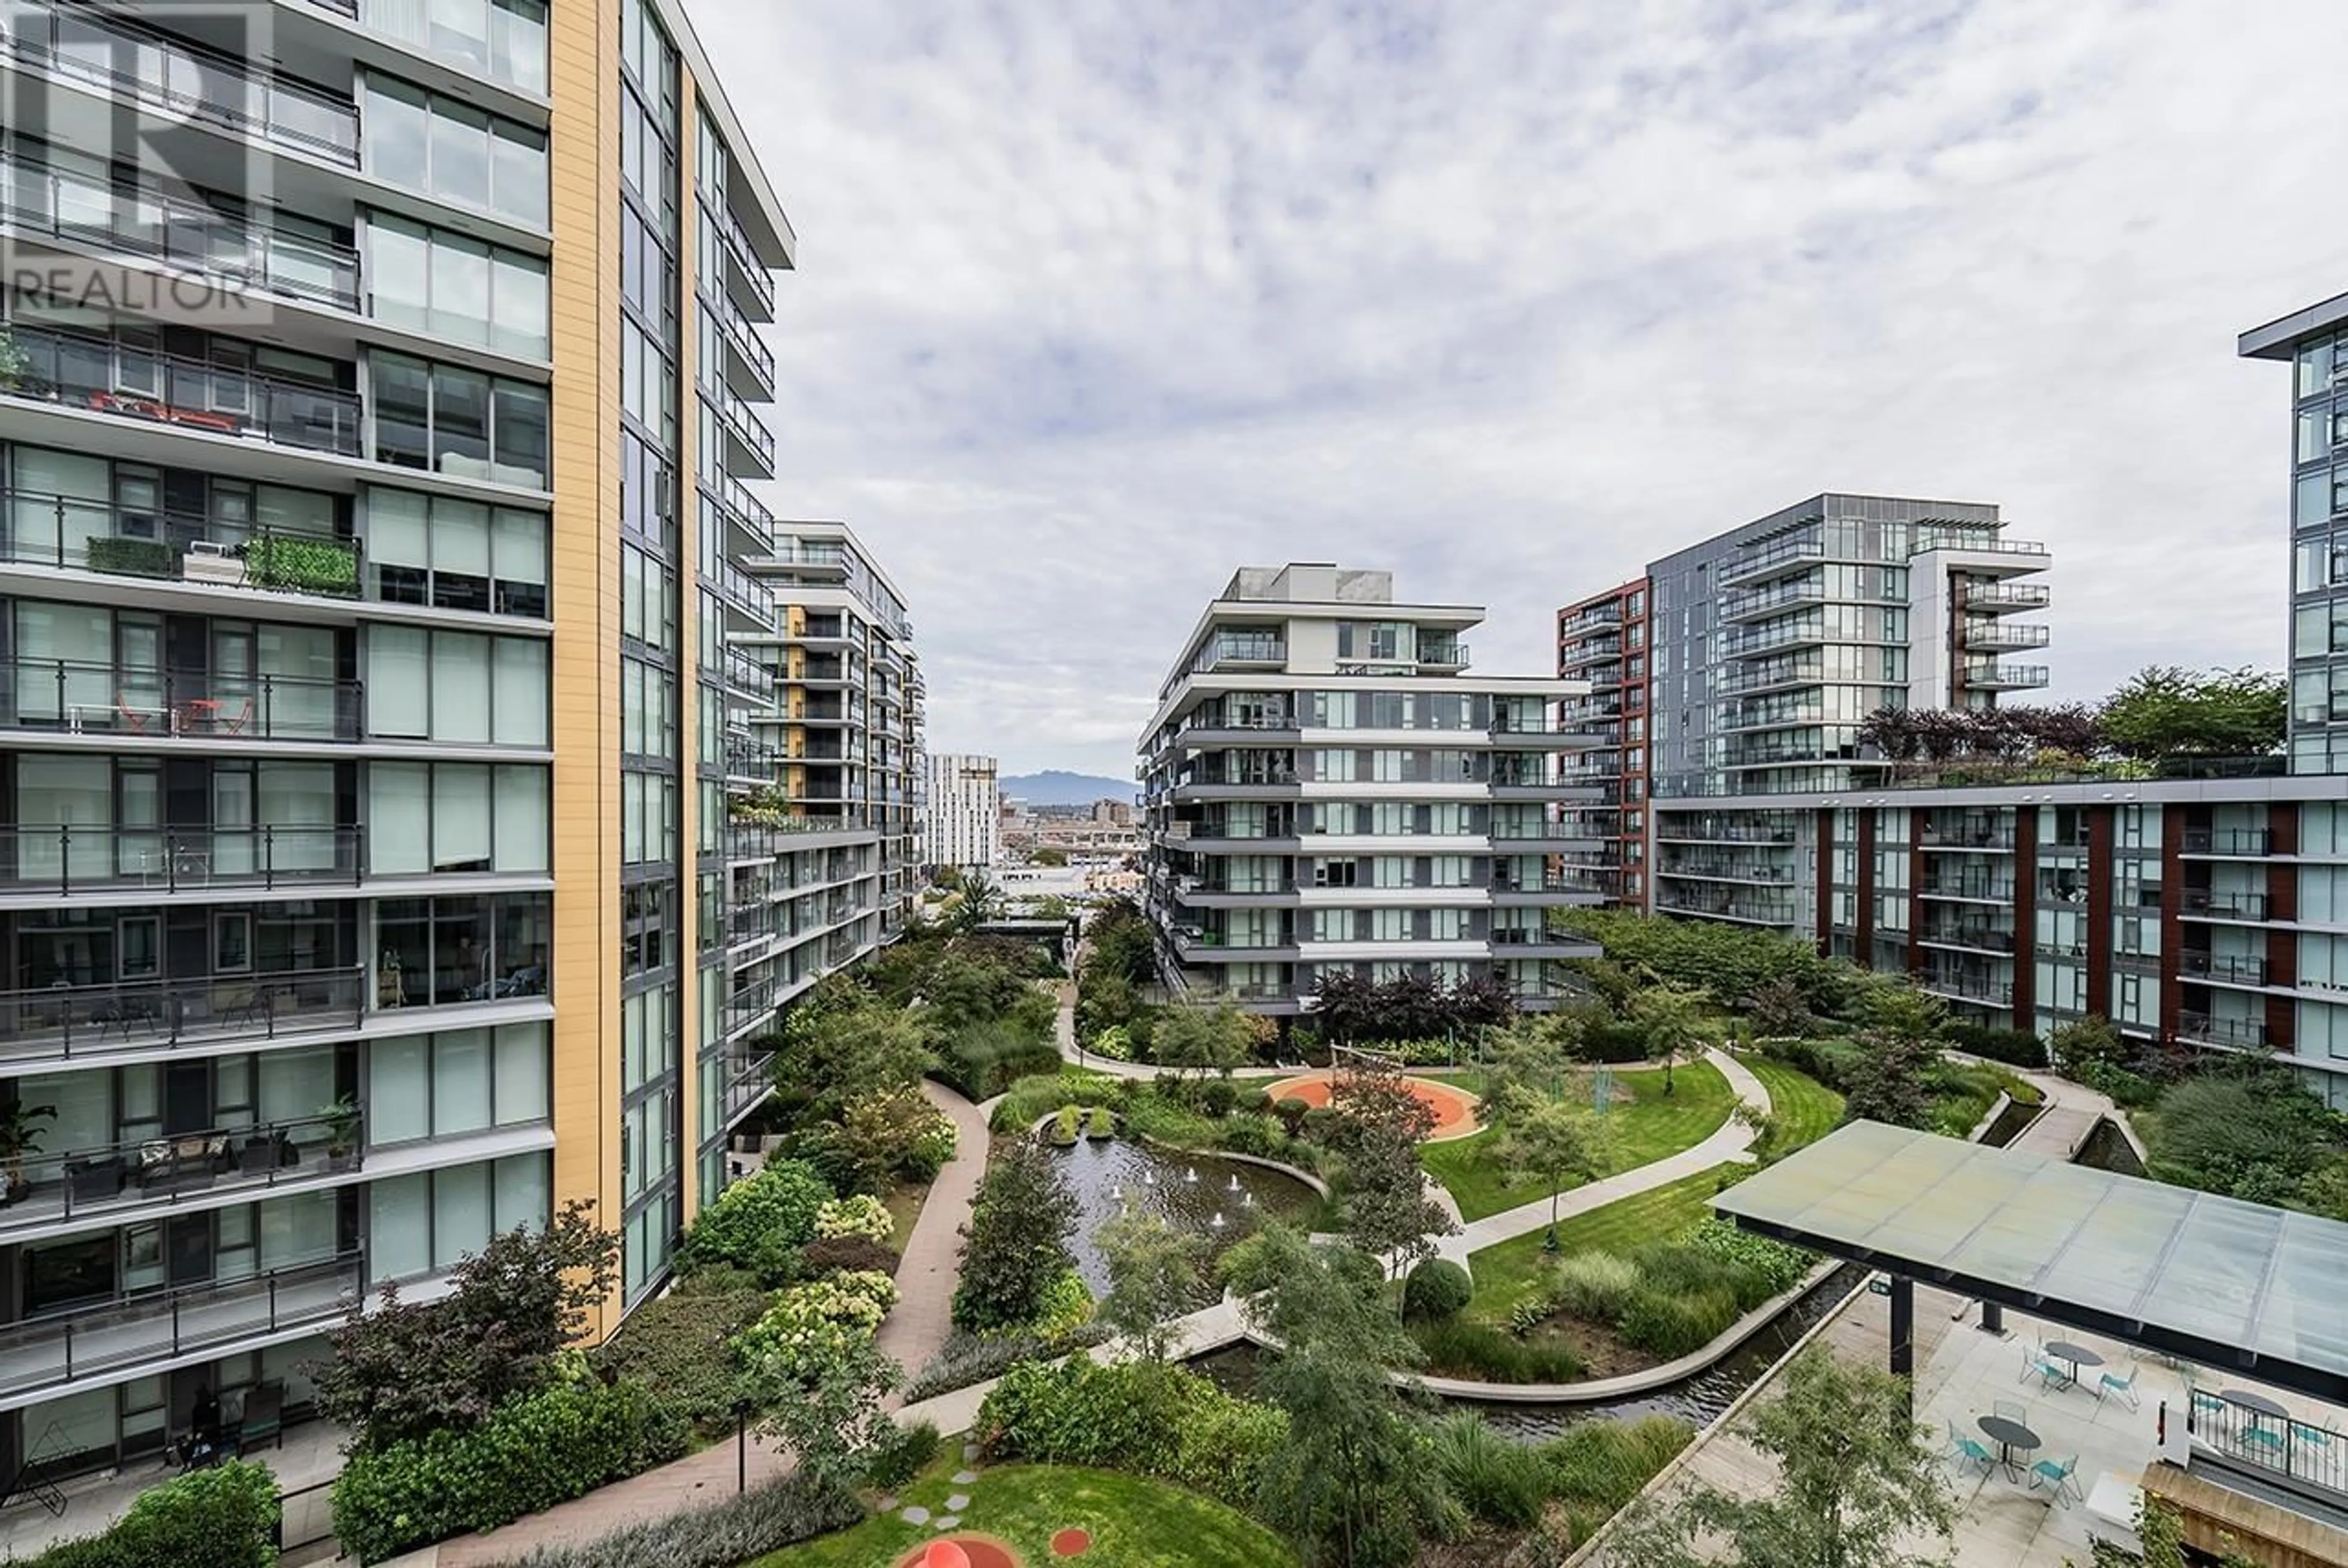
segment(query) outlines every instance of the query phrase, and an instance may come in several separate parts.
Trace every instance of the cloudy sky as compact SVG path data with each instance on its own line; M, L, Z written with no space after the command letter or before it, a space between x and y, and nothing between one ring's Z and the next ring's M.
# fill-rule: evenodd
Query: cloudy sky
M2288 440L2285 372L2233 357L2236 333L2348 288L2348 214L2334 79L2348 37L2339 1L1793 0L690 0L801 241L800 271L780 287L778 512L852 522L908 594L929 673L932 748L997 753L1009 772L1059 765L1121 776L1179 640L1235 565L1304 559L1392 568L1407 597L1489 605L1475 662L1501 674L1550 669L1551 611L1670 549L1827 488L1990 501L2056 553L2055 696L2091 697L2143 662L2281 662Z

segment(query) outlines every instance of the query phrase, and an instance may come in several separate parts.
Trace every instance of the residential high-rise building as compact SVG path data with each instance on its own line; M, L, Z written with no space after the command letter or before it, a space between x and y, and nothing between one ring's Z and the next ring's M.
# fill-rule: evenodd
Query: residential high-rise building
M1563 871L1608 902L1638 903L1645 897L1644 835L1648 728L1648 582L1642 577L1566 607L1557 616L1558 674L1586 682L1588 694L1562 704L1560 721L1589 741L1591 749L1579 761L1575 775L1587 784L1585 802L1566 814L1572 825L1599 844L1593 851L1559 856Z
M922 858L929 867L983 871L1000 861L1003 808L996 758L972 754L931 753L925 763L925 846Z
M1416 974L1453 984L1470 976L1497 975L1529 1009L1552 1006L1568 988L1559 960L1595 954L1591 944L1548 928L1550 910L1591 901L1550 868L1550 856L1597 848L1557 820L1557 807L1583 794L1562 772L1591 743L1559 721L1557 704L1587 696L1586 683L1551 677L1470 676L1465 633L1484 619L1480 608L1396 602L1390 573L1297 563L1241 569L1203 612L1159 693L1159 707L1142 737L1148 910L1162 933L1169 978L1178 988L1234 996L1253 1011L1290 1017L1308 1009L1320 976L1343 969L1384 980Z
M775 358L760 336L794 236L676 0L452 0L430 9L360 0L307 5L144 6L29 2L13 8L0 60L0 154L9 165L0 450L9 496L0 513L0 1112L32 1132L0 1177L0 1475L36 1451L57 1471L128 1463L186 1428L200 1388L228 1404L266 1385L298 1416L320 1332L387 1281L426 1291L465 1252L579 1197L623 1236L622 1281L594 1332L658 1288L680 1227L723 1177L722 1132L762 1086L740 1066L740 976L760 965L842 961L889 934L889 876L909 895L918 693L901 605L878 616L864 778L771 772L783 817L862 806L835 841L871 851L836 878L824 835L777 843L747 875L722 803L752 758L733 717L788 700L743 651L778 648L778 588L740 568L797 550L750 490L774 475ZM788 925L765 957L736 942L771 918ZM878 906L806 929L879 881Z
M1827 497L1655 564L1653 578L1649 906L1654 912L1769 927L1880 971L1903 972L1972 1023L2046 1033L2095 1015L2135 1038L2259 1056L2291 1065L2333 1105L2348 1109L2348 640L2325 629L2348 622L2348 569L2333 569L2333 533L2348 540L2348 462L2333 463L2334 403L2348 404L2348 295L2241 335L2241 354L2291 362L2293 373L2291 707L2289 756L2152 759L2121 767L2037 763L2008 783L1996 758L1899 767L1857 743L1855 723L1873 707L1982 708L1995 692L2042 685L2043 671L1996 656L2044 645L2045 630L2016 616L2046 605L2044 548L2005 541L1992 508Z

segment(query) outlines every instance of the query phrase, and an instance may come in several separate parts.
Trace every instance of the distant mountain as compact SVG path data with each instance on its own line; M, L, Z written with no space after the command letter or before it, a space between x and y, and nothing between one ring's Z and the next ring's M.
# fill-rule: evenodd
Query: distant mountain
M1130 803L1138 792L1134 780L1083 774L1061 770L1046 770L1031 775L1003 775L997 783L1004 797L1021 800L1031 805L1081 805L1107 798Z

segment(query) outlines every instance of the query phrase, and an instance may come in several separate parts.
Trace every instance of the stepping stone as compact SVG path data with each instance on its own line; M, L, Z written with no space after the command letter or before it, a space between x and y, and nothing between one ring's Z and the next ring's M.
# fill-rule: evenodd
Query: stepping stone
M883 1513L893 1512L899 1506L900 1500L893 1496L883 1496L878 1502L878 1511Z
M979 1458L981 1450L979 1443L970 1441L963 1446L962 1456L965 1461L974 1461Z
M945 1501L944 1506L950 1513L958 1514L966 1510L970 1505L970 1500L966 1494L957 1492L949 1496Z
M905 1522L918 1526L931 1522L931 1513L926 1508L915 1505L904 1507L899 1516Z
M978 1473L973 1471L963 1470L954 1472L951 1478L952 1482L957 1485L964 1485L974 1484L979 1479Z
M953 1530L960 1524L961 1521L958 1515L949 1513L935 1520L933 1527L941 1532Z

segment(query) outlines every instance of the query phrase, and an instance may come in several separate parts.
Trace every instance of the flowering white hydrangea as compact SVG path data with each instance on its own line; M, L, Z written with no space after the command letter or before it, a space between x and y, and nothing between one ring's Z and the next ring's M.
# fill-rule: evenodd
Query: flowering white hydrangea
M818 1239L860 1237L886 1245L893 1236L893 1220L880 1199L867 1194L826 1202L816 1218L815 1234Z

